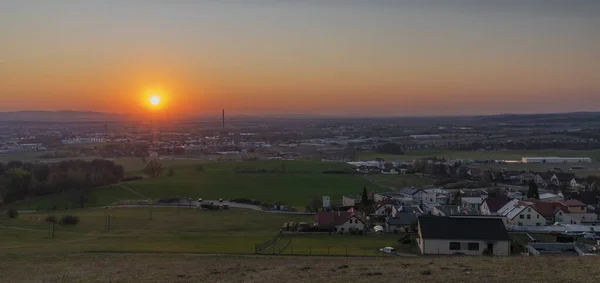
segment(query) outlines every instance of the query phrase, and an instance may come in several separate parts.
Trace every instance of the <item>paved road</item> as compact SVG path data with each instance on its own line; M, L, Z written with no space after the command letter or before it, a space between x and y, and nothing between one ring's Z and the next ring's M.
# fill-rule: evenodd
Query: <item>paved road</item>
M315 213L299 212L282 211L272 210L264 210L259 206L254 205L237 203L226 201L220 202L217 200L204 200L202 203L207 204L213 203L213 205L228 205L229 208L244 209L256 211L262 211L268 213L282 214L303 215L312 215ZM185 202L165 204L134 204L112 205L107 207L113 207L124 208L129 207L133 208L138 207L169 207L176 208L178 207L185 208L189 207L196 208L201 202L195 201ZM31 210L21 210L18 212L23 214L27 213L34 213L39 211ZM5 212L0 212L0 215L7 213ZM103 208L108 206L104 206L102 207L96 207L99 208Z

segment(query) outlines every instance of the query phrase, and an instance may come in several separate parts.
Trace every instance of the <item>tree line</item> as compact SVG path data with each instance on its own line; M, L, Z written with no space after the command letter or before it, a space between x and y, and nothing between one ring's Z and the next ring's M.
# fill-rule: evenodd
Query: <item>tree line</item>
M10 161L7 163L0 163L0 204L5 203L9 203L31 197L48 195L57 193L70 192L78 194L82 204L88 189L112 184L120 182L124 176L124 168L108 160L97 159L92 161L74 160L68 160L50 164L36 164L28 162L16 161Z

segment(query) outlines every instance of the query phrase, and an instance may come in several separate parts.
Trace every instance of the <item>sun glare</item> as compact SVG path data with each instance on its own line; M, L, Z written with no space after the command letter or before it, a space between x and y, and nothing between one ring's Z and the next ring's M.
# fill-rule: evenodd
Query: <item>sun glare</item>
M154 106L158 106L160 103L161 101L161 99L158 95L154 95L149 98L149 100L150 104Z

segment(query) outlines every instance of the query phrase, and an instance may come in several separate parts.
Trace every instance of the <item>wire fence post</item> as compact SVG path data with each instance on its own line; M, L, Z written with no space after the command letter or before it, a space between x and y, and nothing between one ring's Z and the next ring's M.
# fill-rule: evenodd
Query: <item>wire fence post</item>
M346 258L348 255L348 248L346 245L345 248Z

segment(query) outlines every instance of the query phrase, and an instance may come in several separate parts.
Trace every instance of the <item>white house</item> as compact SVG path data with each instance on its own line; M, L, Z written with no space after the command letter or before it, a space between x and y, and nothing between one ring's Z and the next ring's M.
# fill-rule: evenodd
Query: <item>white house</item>
M320 212L315 215L315 225L324 228L330 229L335 232L344 233L348 233L354 230L357 231L364 231L367 225L367 222L363 215L353 209L346 211L340 211Z
M510 255L510 240L507 230L500 219L487 218L453 217L423 216L418 218L418 245L422 254L427 255L449 255L453 254L480 255L486 254L502 256L506 256Z
M546 218L536 210L532 203L519 200L512 200L504 206L498 210L498 215L503 216L506 227L510 229L520 226L543 226L546 222Z
M410 188L406 188L406 189L401 190L401 193L407 194L411 196L412 196L412 198L418 202L422 202L421 201L425 202L425 200L427 197L428 193L425 191L421 189Z
M483 197L462 197L461 199L461 203L463 206L464 207L468 208L471 210L475 211L479 211L482 204L485 198Z

